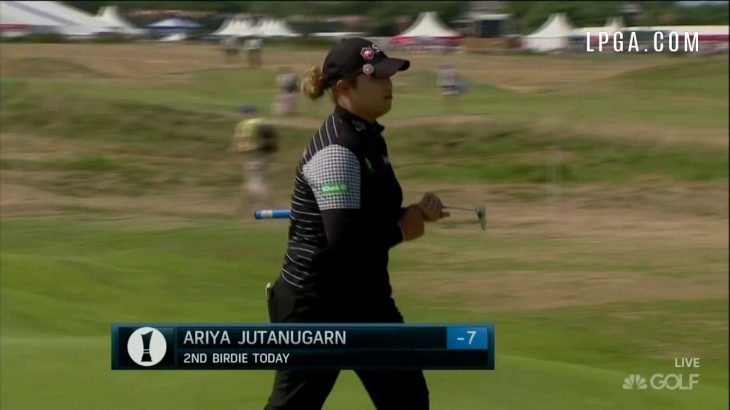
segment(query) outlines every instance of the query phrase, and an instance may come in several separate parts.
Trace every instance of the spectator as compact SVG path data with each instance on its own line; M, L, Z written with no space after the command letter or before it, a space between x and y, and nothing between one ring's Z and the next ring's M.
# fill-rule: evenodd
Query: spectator
M273 126L257 114L257 107L250 105L240 107L241 121L236 125L234 138L230 150L239 155L245 175L242 187L242 194L237 207L238 214L242 215L249 210L247 206L259 206L268 208L272 206L268 181L268 172L269 164L273 154L278 150L278 134Z

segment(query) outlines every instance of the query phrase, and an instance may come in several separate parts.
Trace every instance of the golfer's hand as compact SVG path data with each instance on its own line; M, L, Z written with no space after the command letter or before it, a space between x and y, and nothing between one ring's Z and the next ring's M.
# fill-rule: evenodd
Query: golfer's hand
M430 222L436 221L444 217L448 217L449 213L443 210L443 205L439 197L434 194L429 192L424 195L422 199L417 205L418 209L423 215L424 220Z
M413 205L408 208L400 220L399 225L403 233L404 241L412 241L424 235L424 219L420 210L414 205Z

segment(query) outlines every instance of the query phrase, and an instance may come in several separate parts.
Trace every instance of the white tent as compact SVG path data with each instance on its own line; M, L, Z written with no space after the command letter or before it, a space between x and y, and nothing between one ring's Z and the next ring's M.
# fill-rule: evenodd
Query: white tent
M119 15L118 12L117 6L104 6L97 12L96 18L106 25L114 30L118 33L132 36L136 35L140 35L144 33L144 30L135 27Z
M66 22L65 26L70 27L76 27L76 31L92 32L96 33L107 32L111 31L110 27L90 14L66 5L60 2L52 1L13 1L14 4L21 4L29 9L35 14L50 16L55 19Z
M276 19L278 20L274 20L273 26L272 28L275 36L280 37L297 37L302 36L289 27L289 26L285 21L281 19Z
M235 19L229 26L226 35L240 36L242 32L247 31L251 31L249 23L242 20Z
M65 25L60 21L47 16L41 15L34 13L26 8L19 6L12 1L0 1L0 31L5 35L21 35L33 32L57 32Z
M545 52L565 49L568 46L569 38L573 28L563 13L558 13L550 16L548 19L539 29L523 38L523 48L529 49L535 51Z
M225 20L222 24L217 30L210 34L212 36L226 36L231 35L230 31L231 27L236 20L231 18Z
M607 21L606 27L610 30L614 32L617 32L623 30L625 26L622 18L620 17L616 17Z
M234 26L232 30L232 34L239 37L247 37L255 35L255 31L254 26L249 19L241 19L236 21Z
M177 33L173 33L162 38L157 41L161 42L177 42L186 40L187 36L185 33L179 32Z
M2 21L17 21L13 24L23 24L33 27L52 27L52 29L43 31L49 31L76 37L89 37L101 33L114 31L107 24L92 15L59 2L51 1L2 1Z
M435 12L425 12L420 14L414 23L402 33L392 38L392 42L399 45L412 43L422 39L447 41L451 42L461 38L461 34L449 28L443 23L440 20Z
M86 40L91 39L96 36L97 33L94 29L87 26L67 26L61 28L58 32L64 37L68 39L77 40Z
M283 20L277 19L262 19L253 29L254 35L260 37L268 38L275 37L299 37L300 35L292 30Z
M315 33L310 33L309 36L317 38L321 38L337 40L341 40L345 38L352 37L362 37L367 34L364 32L319 32Z
M266 37L268 33L270 25L270 20L267 18L265 18L258 21L258 22L253 28L254 35L260 37Z
M605 26L587 27L583 27L574 29L568 34L572 37L581 37L585 39L587 33L591 33L591 37L598 37L598 32L606 32L610 36L618 32L622 31L624 27L622 19L620 18L612 18L607 21Z
M218 37L234 36L239 37L247 37L257 35L251 20L247 18L234 17L226 20L215 32L211 33L211 36Z
M169 32L173 31L180 32L195 30L201 28L200 24L190 20L178 18L168 18L146 26L148 29L160 32Z

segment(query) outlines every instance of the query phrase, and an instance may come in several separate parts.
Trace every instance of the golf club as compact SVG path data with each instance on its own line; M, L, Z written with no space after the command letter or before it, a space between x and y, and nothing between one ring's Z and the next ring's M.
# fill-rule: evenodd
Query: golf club
M271 209L267 210L256 210L254 214L255 219L259 220L262 219L287 219L291 218L291 211L288 209Z
M267 210L257 210L254 214L255 219L259 220L264 219L287 219L291 218L291 211L287 209L271 209ZM479 219L482 231L486 229L486 212L485 207L472 208L460 207L444 206L444 209L460 210L474 212Z
M485 207L472 208L460 207L445 206L442 208L447 209L457 210L470 211L475 212L479 220L482 230L486 230L486 212Z

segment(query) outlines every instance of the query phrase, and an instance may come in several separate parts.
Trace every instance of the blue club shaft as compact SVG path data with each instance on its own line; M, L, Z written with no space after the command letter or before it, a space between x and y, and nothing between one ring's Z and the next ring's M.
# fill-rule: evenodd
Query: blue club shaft
M289 219L291 216L291 211L287 209L271 209L267 210L257 210L254 215L256 219Z

